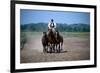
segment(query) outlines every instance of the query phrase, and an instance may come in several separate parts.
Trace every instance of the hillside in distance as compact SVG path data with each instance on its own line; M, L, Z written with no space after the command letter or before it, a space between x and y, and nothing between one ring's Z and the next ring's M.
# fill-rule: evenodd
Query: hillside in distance
M88 24L79 23L77 24L67 24L63 23L65 24L61 23L57 23L57 30L61 32L90 32L90 25ZM23 24L19 25L21 26L21 31L28 31L41 32L48 31L48 23L31 23L29 24Z

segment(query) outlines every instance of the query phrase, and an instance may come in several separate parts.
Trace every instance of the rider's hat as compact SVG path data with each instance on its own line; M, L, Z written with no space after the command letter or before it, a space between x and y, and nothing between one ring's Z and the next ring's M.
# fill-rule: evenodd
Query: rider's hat
M53 19L50 20L53 21Z

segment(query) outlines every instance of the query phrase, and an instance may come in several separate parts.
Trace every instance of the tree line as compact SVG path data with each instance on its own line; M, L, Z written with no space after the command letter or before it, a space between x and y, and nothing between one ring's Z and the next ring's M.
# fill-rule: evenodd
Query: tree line
M90 30L90 25L88 24L81 24L83 23L75 24L67 24L57 23L57 30L63 32L89 32ZM47 23L32 23L28 24L21 24L21 31L34 31L39 32L48 31L48 27Z

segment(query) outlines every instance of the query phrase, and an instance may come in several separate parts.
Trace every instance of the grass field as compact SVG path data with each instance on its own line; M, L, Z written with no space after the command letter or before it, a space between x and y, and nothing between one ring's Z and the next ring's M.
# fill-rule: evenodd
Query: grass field
M25 38L26 40L27 38L27 42L24 45L23 49L21 51L21 56L20 54L21 59L21 63L29 63L40 62L44 62L59 61L68 61L83 60L89 60L90 58L90 36L89 32L60 32L60 33L63 37L64 38L63 51L62 53L51 53L53 54L47 53L43 53L43 49L41 41L42 33L43 32L23 32L21 33L26 35L24 36L22 36L21 39Z

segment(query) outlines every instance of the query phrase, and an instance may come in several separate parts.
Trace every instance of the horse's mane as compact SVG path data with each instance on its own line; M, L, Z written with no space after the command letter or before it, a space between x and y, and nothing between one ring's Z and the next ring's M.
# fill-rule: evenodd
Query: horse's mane
M61 36L60 35L58 31L56 32L57 38Z
M55 43L56 39L54 34L52 30L51 29L48 33L48 41L53 42L51 43Z
M59 33L58 31L56 34L56 39L60 41L62 40L63 42L63 38Z
M51 29L48 33L48 36L53 37L54 37L53 31Z
M46 39L47 37L47 33L45 32L43 32L43 35Z

